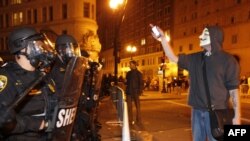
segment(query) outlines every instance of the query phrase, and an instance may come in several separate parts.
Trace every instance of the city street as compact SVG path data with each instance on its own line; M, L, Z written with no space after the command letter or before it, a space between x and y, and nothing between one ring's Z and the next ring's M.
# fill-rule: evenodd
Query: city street
M140 128L136 126L130 127L132 138L136 140L151 141L149 140L158 141L164 141L168 140L177 141L192 141L190 122L190 108L187 104L187 94L178 95L174 94L162 94L158 92L145 91L141 98L141 102L142 118L144 127ZM101 101L99 112L99 119L102 124L102 128L100 132L103 141L121 140L121 127L117 122L117 117L114 106L107 96L106 98ZM241 96L242 110L242 124L250 124L250 100L249 96Z

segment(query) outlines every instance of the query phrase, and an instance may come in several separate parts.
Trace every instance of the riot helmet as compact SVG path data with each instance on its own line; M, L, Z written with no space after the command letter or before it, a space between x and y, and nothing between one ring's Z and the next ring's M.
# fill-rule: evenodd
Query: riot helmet
M55 47L60 59L61 59L62 62L66 64L70 61L71 58L76 56L80 56L80 49L77 42L73 36L64 34L59 36L58 36L56 40Z
M44 33L42 34L38 32L33 28L29 27L21 27L11 32L8 39L10 53L13 54L18 55L22 55L26 56L32 66L36 68L42 68L46 67L54 60L55 56L55 52L53 48L51 43ZM20 51L25 48L24 52Z

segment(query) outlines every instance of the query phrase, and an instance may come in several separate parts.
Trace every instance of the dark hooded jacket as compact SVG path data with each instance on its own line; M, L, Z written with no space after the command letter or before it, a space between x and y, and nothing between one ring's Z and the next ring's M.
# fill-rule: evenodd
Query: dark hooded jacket
M205 51L203 51L186 55L187 54L179 54L178 67L183 68L189 71L190 83L190 88L188 104L194 108L199 109L207 109L208 107L203 77L203 71L202 67L205 62L206 64L206 69L207 73L208 85L211 97L211 102L215 107L215 109L224 109L228 107L229 95L229 90L237 89L239 85L239 64L233 56L226 52L222 50L223 37L223 33L221 29L217 26L210 26L206 27L209 31L211 41L212 55L210 56L204 56Z

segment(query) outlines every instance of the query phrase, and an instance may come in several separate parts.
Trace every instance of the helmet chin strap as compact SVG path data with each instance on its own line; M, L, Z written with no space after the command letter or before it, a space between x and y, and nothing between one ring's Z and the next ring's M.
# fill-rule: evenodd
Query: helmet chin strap
M27 48L25 48L25 52L21 52L21 51L17 54L20 55L24 55L29 61L30 59L29 54L27 52Z

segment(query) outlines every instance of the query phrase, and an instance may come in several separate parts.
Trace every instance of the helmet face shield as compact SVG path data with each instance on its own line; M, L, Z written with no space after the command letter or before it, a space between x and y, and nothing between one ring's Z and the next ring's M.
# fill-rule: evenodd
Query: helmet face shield
M67 47L66 48L62 48L62 54L63 52L66 56L70 57L74 57L75 55L74 47L72 43L66 44Z
M42 37L44 38L39 38L35 37L35 36L29 39L26 40L28 40L27 43L28 44L27 49L27 57L30 61L31 65L37 68L37 67L42 68L46 67L54 61L55 57L55 52L50 43L52 43L46 38L45 37L47 36L40 36L41 34L38 36Z
M80 50L78 45L76 44L71 43L67 43L65 44L61 44L56 47L58 52L58 53L61 57L64 62L64 63L68 63L69 60L73 57L80 56L79 50Z

